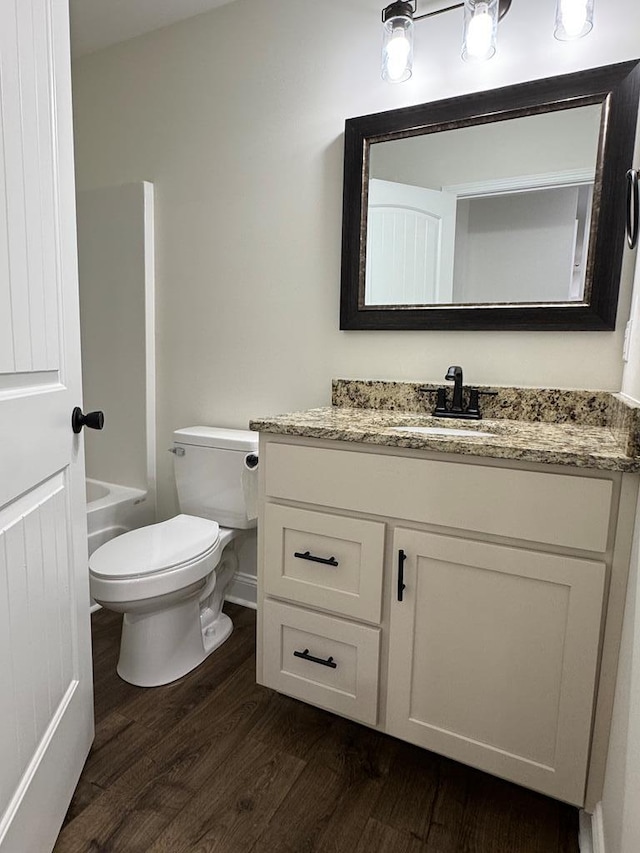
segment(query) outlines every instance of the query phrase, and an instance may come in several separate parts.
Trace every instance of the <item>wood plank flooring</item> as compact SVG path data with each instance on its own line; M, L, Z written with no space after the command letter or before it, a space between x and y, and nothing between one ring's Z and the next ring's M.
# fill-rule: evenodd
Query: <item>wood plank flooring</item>
M230 639L196 671L170 686L152 689L133 688L115 674L121 617L103 610L93 615L93 647L95 680L96 738L53 853L65 853L281 853L577 853L577 810L263 688L255 683L255 612L233 605L225 606L236 627Z

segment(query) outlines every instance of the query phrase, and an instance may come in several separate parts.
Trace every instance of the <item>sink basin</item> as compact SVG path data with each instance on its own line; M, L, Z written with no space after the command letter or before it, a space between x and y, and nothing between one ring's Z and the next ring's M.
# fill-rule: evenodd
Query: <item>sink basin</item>
M448 437L483 437L492 436L494 433L473 429L460 429L445 427L398 426L397 426L390 428L395 431L412 433L416 433L424 435L431 435Z

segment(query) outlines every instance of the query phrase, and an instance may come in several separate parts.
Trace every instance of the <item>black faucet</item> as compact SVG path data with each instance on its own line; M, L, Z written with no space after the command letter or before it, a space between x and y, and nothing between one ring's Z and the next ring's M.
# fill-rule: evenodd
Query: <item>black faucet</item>
M450 366L445 376L445 380L454 382L453 398L451 406L449 411L452 413L459 413L463 411L462 406L463 376L463 372L461 366Z
M461 366L449 366L444 380L454 382L452 403L449 407L447 403L447 389L443 387L437 390L437 402L433 413L434 417L469 419L481 419L482 415L479 406L479 398L480 394L495 396L498 392L473 388L469 389L469 399L466 408L463 407L463 372Z

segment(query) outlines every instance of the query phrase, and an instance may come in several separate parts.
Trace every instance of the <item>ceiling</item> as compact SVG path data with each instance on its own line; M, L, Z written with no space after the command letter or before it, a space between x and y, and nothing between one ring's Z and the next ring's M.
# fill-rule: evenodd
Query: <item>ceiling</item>
M233 1L234 0L70 0L71 30L72 51L74 56L80 56L169 25L181 20L200 14Z

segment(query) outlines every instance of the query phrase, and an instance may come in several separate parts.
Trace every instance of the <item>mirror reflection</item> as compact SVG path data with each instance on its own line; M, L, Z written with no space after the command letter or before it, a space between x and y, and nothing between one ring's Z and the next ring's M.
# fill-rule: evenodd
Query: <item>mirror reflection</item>
M364 294L364 306L570 304L585 302L593 196L602 108L599 104L555 111L379 142L370 144Z

